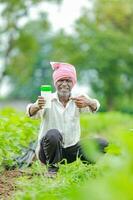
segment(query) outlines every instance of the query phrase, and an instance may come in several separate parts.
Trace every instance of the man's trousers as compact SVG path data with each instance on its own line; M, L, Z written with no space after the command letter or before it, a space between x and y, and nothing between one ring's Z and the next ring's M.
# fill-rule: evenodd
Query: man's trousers
M65 148L63 148L63 141L62 137L60 133L57 129L50 129L42 139L40 145L39 157L40 161L48 166L48 170L55 171L59 170L58 169L58 163L64 163L66 159L67 164L68 163L70 163L74 161L78 158L80 158L83 162L90 163L94 163L94 162L91 157L91 160L89 157L82 146L80 142L72 146ZM96 138L95 140L94 138L95 143L97 146L99 151L104 153L105 152L104 149L108 146L108 142L104 139L100 138Z

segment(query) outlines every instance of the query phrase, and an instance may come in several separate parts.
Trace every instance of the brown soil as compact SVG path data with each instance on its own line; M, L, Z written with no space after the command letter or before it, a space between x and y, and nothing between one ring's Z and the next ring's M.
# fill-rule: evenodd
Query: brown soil
M16 169L14 170L8 171L4 171L4 172L0 174L0 200L7 200L11 199L11 196L15 193L16 189L15 179L21 176L27 176L28 179L30 179L34 176L39 176L42 174L40 173L33 173L27 170L22 170Z
M23 175L23 172L22 172L18 170L14 170L10 171L5 171L1 174L0 175L0 198L1 200L5 200L5 199L7 200L14 192L16 188L15 182L15 178L19 177Z

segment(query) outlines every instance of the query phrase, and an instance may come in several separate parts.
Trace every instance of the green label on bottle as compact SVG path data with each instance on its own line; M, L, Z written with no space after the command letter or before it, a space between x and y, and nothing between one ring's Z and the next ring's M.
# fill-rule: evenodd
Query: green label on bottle
M51 85L41 85L41 91L51 91L52 89Z

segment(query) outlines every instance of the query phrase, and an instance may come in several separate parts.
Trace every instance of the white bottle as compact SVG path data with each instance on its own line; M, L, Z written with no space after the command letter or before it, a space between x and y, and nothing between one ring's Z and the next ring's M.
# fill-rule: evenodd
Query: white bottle
M43 107L46 108L51 108L51 85L41 85L41 96L45 98L46 102L45 106Z

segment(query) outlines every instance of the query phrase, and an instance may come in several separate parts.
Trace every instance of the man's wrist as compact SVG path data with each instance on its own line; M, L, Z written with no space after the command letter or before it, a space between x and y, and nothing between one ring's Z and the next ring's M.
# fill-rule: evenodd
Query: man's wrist
M37 103L32 104L29 108L29 115L32 116L37 112L40 110L40 109Z
M38 111L40 110L40 108L37 102L36 101L33 105L35 110Z
M90 107L92 111L96 111L97 107L96 102L95 103L92 99L91 102L89 99L88 102L88 107Z

